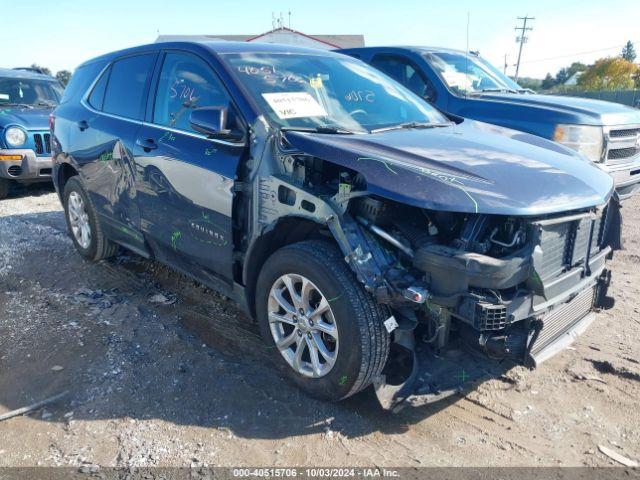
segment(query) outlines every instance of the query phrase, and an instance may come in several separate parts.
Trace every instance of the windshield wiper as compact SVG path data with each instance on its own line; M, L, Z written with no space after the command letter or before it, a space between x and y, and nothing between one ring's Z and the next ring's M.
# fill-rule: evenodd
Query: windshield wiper
M8 102L6 103L0 103L0 105L5 106L18 107L22 107L32 109L34 108L34 106L30 104L18 103Z
M485 88L475 92L476 93L518 93L518 91L513 89L505 88Z
M283 131L294 131L315 133L330 134L344 134L349 135L357 133L355 132L341 127L331 126L320 126L318 127L281 127L280 130Z
M406 122L398 124L374 129L369 133L377 133L394 130L403 129L412 129L431 128L451 126L451 122L444 123L426 122Z
M41 100L37 102L37 105L40 106L53 107L57 106L57 103L53 101L47 100Z

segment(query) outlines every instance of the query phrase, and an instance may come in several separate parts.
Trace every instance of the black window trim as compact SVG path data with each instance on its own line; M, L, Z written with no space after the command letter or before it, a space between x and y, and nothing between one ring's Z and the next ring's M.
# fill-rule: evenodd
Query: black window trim
M123 59L135 56L147 55L151 54L156 56L154 63L154 72L158 55L160 50L145 50L117 57L110 60L107 63L100 71L80 100L80 104L92 112L96 114L116 119L122 120L139 125L144 125L144 120L135 119L98 110L89 103L88 99L91 93L104 73L116 62ZM145 87L144 97L147 101L149 93L149 87L153 76L153 72ZM105 96L109 83L108 81L105 90ZM111 71L109 74L109 82L110 80ZM144 119L144 111L142 111L143 117ZM142 103L146 105L146 101Z
M104 100L106 96L106 92L109 82L111 74L111 68L113 61L107 64L106 68L102 69L90 88L89 87L89 92L86 97L87 103L93 107L96 110L103 112ZM107 75L106 83L102 101L102 105L98 108L95 106L91 105L90 98L95 90L98 84L104 75Z

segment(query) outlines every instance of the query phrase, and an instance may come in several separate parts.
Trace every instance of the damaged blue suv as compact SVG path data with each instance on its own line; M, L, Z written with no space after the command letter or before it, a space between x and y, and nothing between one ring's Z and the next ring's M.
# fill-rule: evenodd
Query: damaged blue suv
M119 246L166 264L238 301L257 322L275 364L306 393L328 400L342 400L372 385L385 409L434 401L465 388L471 374L515 364L537 365L566 346L594 320L594 310L611 302L606 295L610 277L605 261L620 244L620 219L611 177L568 148L529 134L441 114L395 81L358 60L333 53L277 45L175 42L137 47L92 59L78 68L52 120L54 181L75 247L83 257L95 261L114 255Z
M0 69L0 200L8 194L10 183L14 182L27 183L42 181L50 181L52 171L49 126L49 115L53 108L59 103L63 89L59 82L52 77L24 69Z

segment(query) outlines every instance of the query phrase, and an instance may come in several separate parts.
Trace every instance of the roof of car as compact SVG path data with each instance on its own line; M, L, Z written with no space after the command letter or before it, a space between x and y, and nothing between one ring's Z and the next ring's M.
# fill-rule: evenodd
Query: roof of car
M449 48L430 46L402 45L389 45L387 46L377 46L363 47L344 49L345 50L353 51L364 50L389 49L407 50L419 52L424 53L429 52L452 53L460 53L464 54L463 50Z
M7 78L11 78L34 79L52 81L56 81L54 78L48 75L34 72L29 70L15 69L0 68L0 77Z
M216 54L235 53L290 53L312 55L321 55L330 56L339 55L330 51L288 45L254 42L220 41L195 41L188 41L163 42L143 45L113 52L94 58L83 63L85 65L100 60L107 60L124 55L134 54L140 52L164 49L176 49L193 47L195 46L204 48Z

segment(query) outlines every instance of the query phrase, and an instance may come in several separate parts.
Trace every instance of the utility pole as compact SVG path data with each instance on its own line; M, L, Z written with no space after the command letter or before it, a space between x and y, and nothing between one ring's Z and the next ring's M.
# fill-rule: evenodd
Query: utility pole
M507 58L508 58L506 53L505 52L504 59L504 63L503 72L506 76L507 72L507 69L508 65Z
M514 81L517 82L519 74L519 69L520 65L523 46L528 39L526 32L532 30L532 27L527 27L527 22L530 20L535 20L535 17L528 17L527 15L524 17L517 17L518 20L522 20L523 23L521 27L516 27L515 30L520 32L519 36L516 38L516 42L519 42L519 50Z

